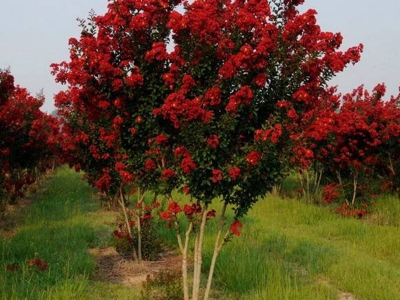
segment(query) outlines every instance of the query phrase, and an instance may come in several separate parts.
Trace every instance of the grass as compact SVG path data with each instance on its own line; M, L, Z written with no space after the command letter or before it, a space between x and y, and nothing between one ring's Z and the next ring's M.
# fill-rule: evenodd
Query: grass
M97 299L104 299L100 293L104 291L99 287L95 288L89 277L95 271L95 261L92 255L88 253L89 248L107 243L111 230L104 225L108 215L101 217L99 203L93 199L92 190L86 183L81 180L81 176L65 168L60 168L49 180L45 185L47 189L42 193L37 194L24 217L24 221L18 225L17 232L14 236L7 238L0 238L0 256L2 265L0 271L0 299ZM40 271L34 266L29 266L26 261L34 258L39 258L49 263L46 271ZM19 267L17 271L6 270L5 266L13 264ZM112 291L111 284L106 290Z
M397 221L400 216L399 205L395 205L384 226L374 223L374 215L367 221L347 219L332 213L329 209L305 204L297 201L290 201L271 196L256 205L248 217L252 221L250 226L244 228L242 237L233 240L222 252L218 260L215 281L217 288L236 295L238 299L338 299L338 291L351 292L356 299L400 299L400 233ZM376 214L381 215L387 206L387 196L377 200ZM396 213L398 218L393 218Z
M400 299L400 202L398 198L384 195L376 199L374 211L362 220L344 218L332 212L330 208L306 204L295 200L269 195L258 203L244 220L241 236L233 238L222 250L217 262L213 286L214 299L235 300L338 299L341 292L351 293L356 300L384 300ZM95 269L95 260L88 252L89 248L107 245L113 228L108 224L115 220L100 208L99 203L94 199L90 187L80 179L80 175L62 167L46 184L46 191L38 194L20 222L16 234L11 237L0 237L0 257L2 265L18 264L20 270L8 272L3 266L0 270L0 299L139 299L140 290L116 284L95 282L90 279ZM204 271L209 266L212 251L212 234L216 224L209 225L204 262ZM26 260L39 257L49 262L48 270L41 272L26 264ZM175 238L173 232L162 229L161 233L172 243Z

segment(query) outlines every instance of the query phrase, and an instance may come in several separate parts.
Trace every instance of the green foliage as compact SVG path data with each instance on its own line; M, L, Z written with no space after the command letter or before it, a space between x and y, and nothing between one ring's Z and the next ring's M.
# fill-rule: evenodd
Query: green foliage
M152 275L148 275L147 279L143 284L141 295L142 295L141 300L180 300L183 298L182 287L182 281L180 272L167 270L161 270Z

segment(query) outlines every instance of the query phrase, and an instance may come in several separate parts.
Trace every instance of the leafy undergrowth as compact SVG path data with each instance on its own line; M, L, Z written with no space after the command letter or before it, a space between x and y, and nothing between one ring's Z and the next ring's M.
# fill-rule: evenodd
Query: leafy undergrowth
M397 251L400 247L400 200L385 195L377 199L375 211L362 220L344 218L327 209L269 195L265 200L259 202L245 219L241 236L234 239L222 249L216 268L213 299L241 300L306 299L364 299L369 300L400 299L400 256ZM164 290L178 289L180 283L175 280L177 276L160 269L160 263L149 264L141 276L146 281L146 274L158 270L158 274L148 280L143 287L139 284L128 284L122 280L111 280L117 277L99 277L99 256L103 252L103 263L114 261L112 274L135 272L136 268L121 259L110 247L110 237L115 225L116 214L102 209L91 188L82 180L80 175L66 168L60 168L47 182L44 189L34 196L29 206L21 211L21 215L15 215L14 227L0 232L0 299L145 299L169 297ZM206 269L210 259L213 240L207 240ZM172 231L162 230L163 235L173 241Z

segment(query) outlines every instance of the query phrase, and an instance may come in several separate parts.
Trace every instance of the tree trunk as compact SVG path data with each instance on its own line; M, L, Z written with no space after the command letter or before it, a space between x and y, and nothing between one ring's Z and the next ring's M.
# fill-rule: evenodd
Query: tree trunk
M229 228L227 231L222 241L220 241L226 222L225 218L225 214L227 206L227 202L224 202L220 218L219 227L215 243L213 255L210 267L209 274L207 281L206 290L204 296L204 300L208 300L211 289L212 280L217 258L220 251L222 247L226 242L229 234Z

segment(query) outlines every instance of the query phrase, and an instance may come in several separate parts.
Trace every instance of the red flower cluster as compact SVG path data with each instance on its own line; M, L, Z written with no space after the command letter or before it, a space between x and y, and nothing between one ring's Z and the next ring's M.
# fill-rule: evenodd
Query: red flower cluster
M171 213L176 214L182 211L182 209L176 201L173 201L169 203L168 207L168 211Z
M195 167L197 167L195 163L190 156L186 156L188 157L183 158L181 162L181 167L184 173L188 175L189 174L197 168Z
M235 167L233 168L228 170L228 173L232 180L235 181L238 179L241 173L241 169L239 167Z
M40 258L34 258L36 259L31 259L27 260L27 264L30 266L36 266L37 270L41 271L45 271L48 267L48 262L45 261Z
M256 166L261 158L262 156L262 154L260 152L256 151L252 151L247 155L246 159L246 163L247 162L252 165Z
M214 135L210 135L207 140L207 145L211 147L212 148L216 149L217 148L219 144L219 140L218 135L212 134Z
M149 172L157 168L157 166L154 160L152 159L147 159L145 162L145 171L148 172Z
M353 206L346 203L343 203L337 210L337 212L343 216L348 217L352 217L361 218L367 214L368 212L368 205L364 203L362 206L362 208L358 208Z
M200 204L198 203L194 203L190 205L186 204L184 206L183 212L184 210L185 215L190 216L194 214L200 214L202 212L202 208Z
M155 139L156 144L161 145L166 144L168 141L168 139L166 135L162 134L158 135Z
M211 180L213 183L216 183L222 180L223 179L223 175L221 170L215 169L212 171L212 175Z
M331 203L335 201L340 195L339 190L338 192L338 187L336 183L331 183L327 185L322 189L322 201L326 203Z
M233 234L239 236L240 234L239 228L243 227L243 225L239 220L235 220L230 226L230 230L232 233Z
M166 181L175 176L175 172L171 169L164 169L161 173L161 179L165 181Z

